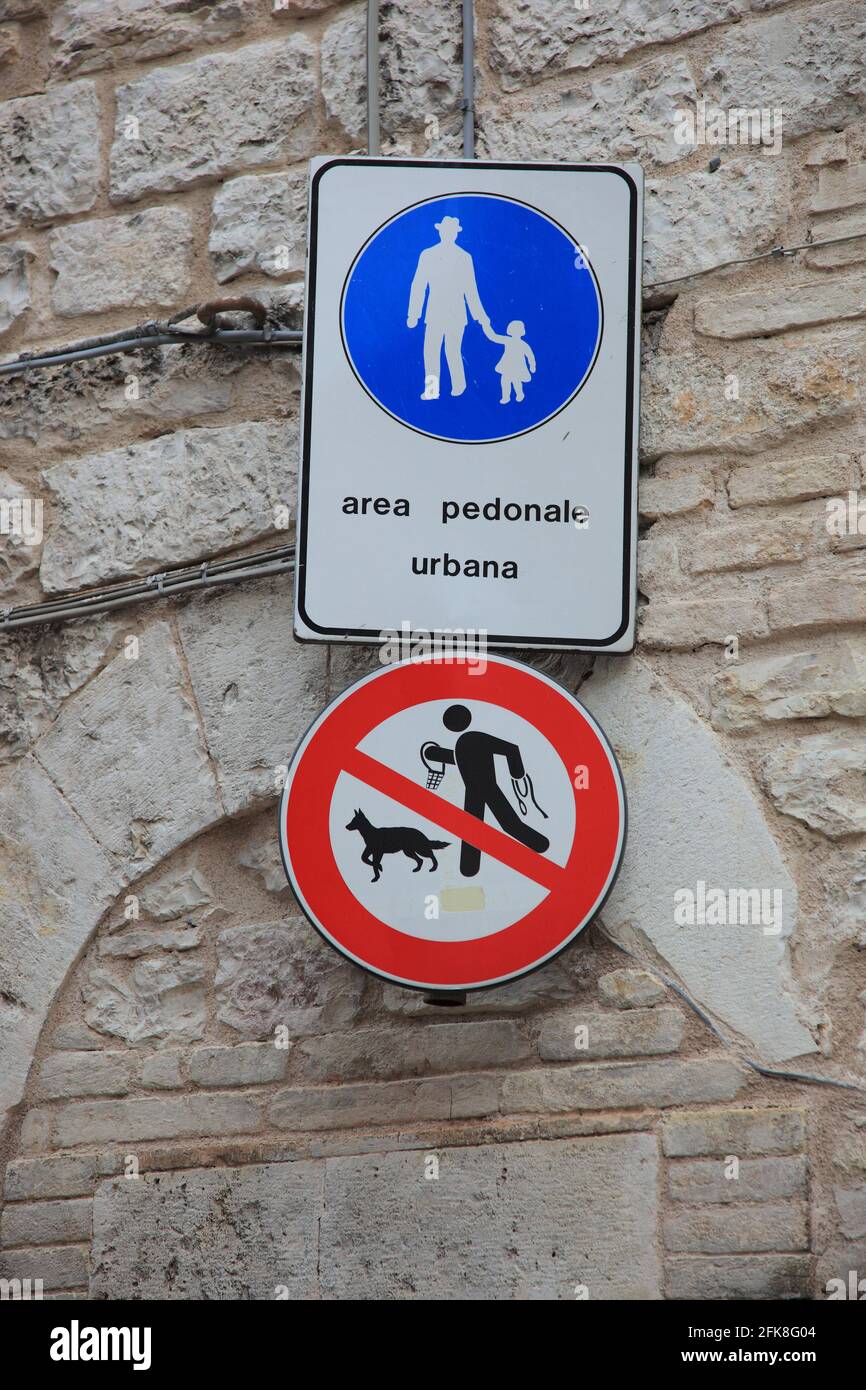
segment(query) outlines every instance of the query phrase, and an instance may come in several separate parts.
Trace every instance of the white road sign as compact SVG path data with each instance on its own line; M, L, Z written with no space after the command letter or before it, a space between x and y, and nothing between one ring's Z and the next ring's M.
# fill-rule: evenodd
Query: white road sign
M311 173L295 629L301 639L382 642L390 632L484 632L489 645L624 650L633 646L642 178L638 165L530 165L335 158L314 161Z

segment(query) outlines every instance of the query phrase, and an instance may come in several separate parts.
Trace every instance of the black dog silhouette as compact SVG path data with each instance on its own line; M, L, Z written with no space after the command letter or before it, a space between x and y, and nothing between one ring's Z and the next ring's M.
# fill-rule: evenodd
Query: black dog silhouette
M381 877L381 862L384 854L402 852L416 863L413 872L421 871L423 858L429 858L431 862L430 873L439 867L434 851L444 849L450 842L431 841L420 830L406 827L390 827L382 828L373 826L360 809L356 809L356 813L346 827L349 831L358 830L363 837L365 848L361 856L362 862L371 866L374 871L373 883Z

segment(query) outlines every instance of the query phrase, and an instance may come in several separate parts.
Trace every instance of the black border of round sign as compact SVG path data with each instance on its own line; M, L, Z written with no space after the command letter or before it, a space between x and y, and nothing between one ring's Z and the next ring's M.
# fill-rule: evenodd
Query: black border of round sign
M285 782L277 806L277 838L282 866L296 903L319 937L343 959L368 974L389 984L422 993L457 994L475 993L500 988L537 972L556 959L574 943L601 913L617 881L627 847L629 826L627 789L621 766L607 734L591 712L563 683L525 663L496 654L488 654L489 661L524 670L555 687L577 706L606 748L620 786L622 809L622 835L618 855L605 891L588 916L562 944L542 960L497 981L470 985L419 984L396 978L362 962L339 946L320 926L311 914L291 874L283 848L283 825L293 766L304 751L310 735L355 688L400 667L427 663L411 658L383 666L379 671L367 672L335 695L305 728L288 763ZM443 664L431 659L430 664Z
M406 206L381 223L369 236L357 253L346 275L340 295L339 316L340 339L347 362L357 381L372 402L395 422L423 437L444 443L474 447L480 445L494 445L522 437L540 428L555 418L579 395L588 381L597 363L604 335L605 321L604 300L596 272L580 244L575 243L575 247L590 274L596 292L599 315L598 334L592 358L580 382L568 398L553 411L535 424L509 434L480 439L466 439L430 432L410 423L383 403L366 383L354 361L348 345L345 328L345 300L351 277L365 251L384 229L412 210L425 204L452 200L463 197L484 197L512 203L529 210L558 229L570 243L575 240L558 221L532 204L509 195L481 190L467 191L433 195Z

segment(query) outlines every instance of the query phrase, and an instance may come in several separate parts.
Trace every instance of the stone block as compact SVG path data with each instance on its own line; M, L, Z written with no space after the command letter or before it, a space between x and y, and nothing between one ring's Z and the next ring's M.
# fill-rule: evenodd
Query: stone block
M649 971L629 968L625 967L603 974L598 980L599 991L604 999L615 1007L623 1009L644 1008L664 1002L668 997L667 987Z
M301 1077L314 1081L368 1080L465 1071L476 1068L508 1066L531 1055L530 1045L513 1021L472 1021L423 1026L419 1023L403 1029L365 1028L346 1033L335 1033L300 1043L296 1051L296 1066Z
M98 1170L97 1159L93 1156L72 1156L63 1155L45 1158L31 1158L12 1160L6 1170L4 1192L5 1199L10 1202L49 1198L78 1196L91 1193Z
M225 182L215 194L208 248L219 283L225 283L245 273L260 273L278 277L302 272L305 264L307 187L307 170L302 168L284 174L248 175Z
M241 1136L254 1133L262 1127L261 1104L246 1095L219 1094L193 1095L180 1097L141 1097L119 1100L92 1100L67 1103L56 1108L56 1133L58 1146L65 1148L96 1144L203 1137ZM138 1183L123 1179L131 1187Z
M694 322L696 331L705 336L730 340L767 337L797 329L866 316L866 276L837 278L830 283L820 281L802 285L790 285L721 298L701 299L695 307Z
M219 43L242 34L256 15L256 0L215 0L211 3L177 4L159 0L114 0L107 6L87 0L63 0L54 7L51 26L51 66L53 74L67 76L114 68L129 62L145 62L194 48L197 44Z
M591 1299L656 1299L661 1296L655 1243L657 1162L655 1140L648 1134L625 1135L447 1149L438 1153L438 1180L426 1180L424 1152L380 1154L327 1160L320 1260L323 1297L332 1299L574 1300L576 1287L583 1285Z
M223 803L230 814L261 806L277 797L279 768L287 765L291 751L321 708L326 652L320 645L300 646L291 642L290 589L282 578L197 597L178 613L178 626L210 750L217 764Z
M56 88L43 95L25 97L0 103L0 185L4 189L0 206L0 235L5 235L24 222L41 226L57 217L86 211L93 206L98 191L100 166L99 102L93 82L80 82Z
M642 477L639 486L639 512L642 517L653 519L669 516L676 516L712 506L714 498L714 487L712 477L707 473L701 472L669 476Z
M822 718L833 714L845 717L866 717L866 644L851 639L837 642L829 649L800 652L734 664L710 680L710 695L713 726L725 732L746 732L787 719Z
M16 760L29 751L36 740L53 722L66 698L88 680L101 666L118 628L117 622L107 617L95 617L67 625L14 631L5 636L0 653L0 765ZM12 569L10 576L12 582L33 567L25 557L35 552L22 545L20 552L10 547L6 556Z
M806 1136L804 1111L795 1109L753 1109L743 1108L674 1114L665 1117L662 1129L663 1150L667 1156L738 1155L768 1155L797 1153L803 1149Z
M818 191L811 204L811 212L829 212L866 204L866 162L841 168L827 168L819 170L818 183Z
M64 1201L46 1201L10 1204L5 1207L0 1222L0 1239L5 1246L35 1246L78 1241L89 1242L91 1233L91 1218L92 1202L88 1197Z
M685 0L681 3L660 6L651 0L637 0L627 7L576 8L572 0L527 0L518 7L508 0L497 0L492 29L491 61L507 91L531 83L535 77L588 68L599 62L614 62L643 47L680 39L741 15L746 0L725 0L713 6L708 0Z
M866 740L855 735L821 734L773 749L763 761L760 775L769 795L779 811L802 822L832 839L838 839L866 832Z
M843 127L866 108L866 91L860 58L866 39L866 19L860 6L847 4L847 0L838 0L803 14L786 9L781 13L730 27L714 46L700 74L699 87L708 98L726 110L761 108L780 112L783 140L811 132Z
M678 1051L684 1032L684 1019L679 1010L668 1008L646 1009L631 1009L614 1013L588 1010L573 1006L544 1018L541 1023L539 1054L545 1060L577 1062L586 1059L648 1056Z
M511 1073L503 1079L502 1113L550 1113L619 1108L658 1108L694 1102L733 1099L745 1084L745 1076L737 1064L725 1057L690 1060L673 1060L607 1064L586 1063L581 1065Z
M748 256L779 243L790 214L791 190L785 167L765 158L748 160L725 159L721 169L713 173L698 170L674 177L646 180L645 193L644 287L710 269L739 256ZM672 129L676 113L671 109L669 117Z
M275 535L277 504L289 505L296 440L293 429L285 424L249 422L239 425L182 431L55 465L43 473L54 507L54 521L44 546L40 577L46 591L68 590L188 563Z
M855 324L817 331L793 353L787 344L771 343L748 348L731 346L727 360L687 350L654 353L646 359L642 384L642 455L649 460L664 454L755 454L821 422L840 421L850 418L862 393L864 373L862 332Z
M776 633L819 627L866 623L866 575L861 571L845 569L833 574L820 574L771 587L768 597L768 612L770 628Z
M92 968L83 981L81 989L87 1023L98 1032L123 1039L132 1044L149 1041L190 1042L203 1038L207 1016L206 989L208 973L203 962L193 959L177 959L168 957L140 959L126 977L104 968Z
M783 940L796 920L796 887L751 791L732 768L727 751L686 702L636 656L623 662L601 659L581 689L581 698L612 740L627 781L629 801L629 848L616 884L603 910L604 929L633 953L641 953L647 937L655 954L696 1000L736 1032L750 1039L765 1060L779 1060L815 1050L814 1041L799 1017ZM783 893L782 937L767 936L755 925L683 927L675 924L673 893L678 886L694 888L701 879L708 885L746 885Z
M158 621L140 633L138 657L133 661L121 653L65 707L38 745L38 758L99 842L130 863L139 874L222 815L211 766L185 686L183 670L168 625Z
M759 569L778 564L793 564L802 561L810 550L814 527L809 518L796 517L791 519L745 523L740 518L722 527L707 527L696 536L691 545L681 550L682 568L690 574L721 573L730 571Z
M156 191L172 191L245 171L252 167L301 160L313 154L316 135L316 50L311 40L301 33L280 40L244 46L234 52L206 55L184 65L159 67L117 89L116 131L110 157L110 195L113 202L131 201Z
M283 1079L289 1058L289 1050L272 1044L242 1043L231 1046L214 1046L196 1049L189 1055L189 1076L196 1085L207 1087L245 1086L266 1083Z
M725 645L733 634L741 640L765 636L769 629L764 605L759 598L735 596L691 600L687 599L653 600L645 610L639 632L639 642L645 646L665 650L689 650L706 644Z
M673 112L680 107L694 106L698 94L685 58L670 55L590 81L582 80L576 88L550 94L536 87L516 100L498 101L493 109L482 106L479 144L483 145L485 157L498 160L569 161L641 159L667 165L688 157L691 148L676 142Z
M0 795L0 877L6 896L3 907L3 949L0 964L0 1055L0 1112L19 1104L36 1045L57 990L119 888L118 874L106 854L39 766L27 758L4 780ZM51 826L51 835L34 834L34 827Z
M88 1281L88 1251L86 1246L66 1244L52 1247L42 1246L0 1251L0 1279L20 1279L41 1280L45 1289L68 1289L86 1286Z
M734 468L729 477L727 488L730 505L735 508L784 502L796 502L847 491L849 487L856 486L856 465L851 454L842 453L831 455L796 457L779 461L742 464Z
M802 1251L808 1249L807 1212L804 1204L791 1202L767 1203L742 1206L687 1208L676 1209L665 1218L664 1229L666 1248L673 1251L711 1254L783 1251Z
M41 1066L38 1079L38 1091L41 1099L54 1099L90 1095L118 1096L127 1094L130 1086L131 1061L125 1052L89 1052L56 1052L49 1055Z
M666 1298L679 1300L803 1300L811 1297L811 1258L803 1255L770 1255L673 1257L666 1262Z
M192 274L193 256L192 224L188 213L178 208L155 208L125 216L64 225L49 237L50 265L57 275L51 293L52 312L61 317L71 317L130 307L178 308L187 292Z
M762 1202L788 1198L805 1198L807 1194L807 1162L804 1156L749 1158L739 1161L736 1170L725 1158L705 1159L685 1159L667 1164L669 1196L674 1200L696 1206L703 1204L724 1204L738 1202Z
M270 1105L268 1115L270 1124L278 1129L299 1132L400 1124L428 1120L445 1120L453 1118L453 1092L455 1087L462 1099L461 1116L494 1114L498 1107L498 1078L490 1078L493 1084L474 1087L466 1077L449 1076L442 1078L434 1078L312 1087L291 1087L277 1093Z

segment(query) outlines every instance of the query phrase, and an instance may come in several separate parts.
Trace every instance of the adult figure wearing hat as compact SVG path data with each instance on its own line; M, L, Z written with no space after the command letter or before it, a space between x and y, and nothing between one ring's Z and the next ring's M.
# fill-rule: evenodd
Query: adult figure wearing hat
M490 320L481 303L477 287L472 256L456 244L456 237L463 228L455 216L445 216L434 226L439 235L439 243L421 251L411 287L406 327L415 328L424 309L424 360L425 386L421 396L423 400L439 399L439 392L443 344L451 382L451 396L461 396L467 387L462 356L462 340L467 322L467 307L473 319L481 325L486 334L490 332Z

